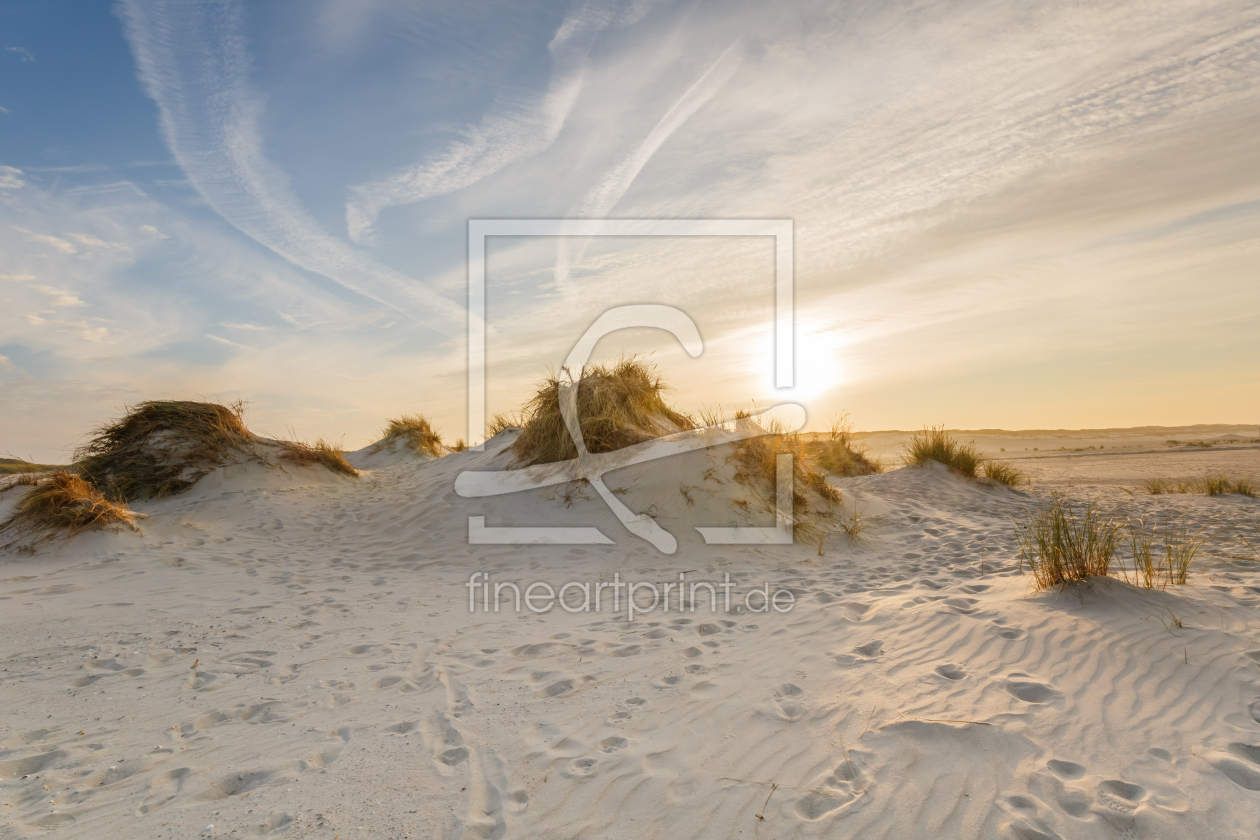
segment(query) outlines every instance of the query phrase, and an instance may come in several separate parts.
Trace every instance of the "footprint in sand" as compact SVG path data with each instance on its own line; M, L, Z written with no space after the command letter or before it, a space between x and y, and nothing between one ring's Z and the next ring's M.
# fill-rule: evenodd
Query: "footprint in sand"
M210 786L195 797L196 801L216 801L251 791L264 783L270 774L265 771L233 773L213 782Z
M1086 772L1086 768L1079 764L1072 762L1053 759L1047 762L1047 766L1050 771L1060 778L1068 780L1074 780L1082 778Z
M602 753L611 753L619 751L625 748L629 743L628 739L617 736L613 736L601 740L598 745Z
M1105 780L1098 785L1098 801L1115 811L1125 814L1132 813L1146 796L1146 790L1142 786L1119 780Z
M1032 704L1046 704L1062 696L1059 691L1027 674L1015 673L1010 675L1006 683L1006 690L1013 696L1022 701Z
M1023 638L1027 635L1025 631L1019 628L1006 627L1002 621L994 621L993 624L997 630L997 635L1001 638L1008 640L1018 640Z
M572 760L561 772L561 775L566 778L578 780L592 777L598 773L598 763L597 759L590 757L583 757Z
M568 692L574 687L574 680L570 679L564 679L552 683L543 688L539 689L535 692L535 696L539 698L546 698L558 696Z
M149 793L143 803L137 807L135 812L137 816L141 816L170 802L178 795L185 779L191 772L189 768L184 767L168 771L157 776L150 782Z
M805 714L805 705L801 700L805 691L792 683L784 683L776 688L774 695L774 702L778 716L784 720L793 721L799 720Z
M55 750L53 751L14 759L0 760L0 779L15 779L41 772L66 754L61 751Z
M855 648L851 653L834 655L833 660L841 666L850 666L871 661L882 653L882 640L874 640Z
M935 673L944 678L953 681L963 680L967 677L966 671L958 665L946 663L939 666L935 669Z
M971 615L979 611L975 605L979 603L977 599L956 597L943 600L941 603L960 615Z
M1242 788L1253 791L1260 791L1260 746L1238 743L1232 743L1228 748L1229 755L1218 755L1209 761L1228 778Z
M854 649L854 652L865 657L874 657L879 655L882 651L882 640L874 640L858 647Z

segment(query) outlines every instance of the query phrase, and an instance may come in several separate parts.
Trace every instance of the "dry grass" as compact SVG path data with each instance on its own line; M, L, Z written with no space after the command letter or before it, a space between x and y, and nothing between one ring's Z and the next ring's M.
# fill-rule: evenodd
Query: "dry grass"
M988 460L984 462L982 466L985 478L1013 487L1029 483L1029 479L1026 474L1006 462Z
M592 453L610 452L650 439L693 428L693 421L664 402L663 395L667 388L653 366L634 357L624 357L610 365L593 365L582 370L577 386L577 411L580 428L588 451ZM553 374L540 383L534 396L523 409L522 433L514 442L512 448L519 462L525 466L573 459L578 455L560 413L561 380Z
M1257 489L1255 484L1245 479L1232 479L1223 475L1216 475L1202 478L1196 481L1194 485L1197 492L1207 495L1221 495L1238 494L1253 498L1257 496Z
M1028 561L1039 590L1109 574L1122 540L1121 530L1124 524L1114 512L1103 510L1097 502L1090 502L1078 507L1069 500L1057 494L1035 509L1025 509L1022 517L1013 517L1022 560Z
M1131 570L1121 566L1121 574L1125 580L1143 588L1164 590L1168 585L1186 585L1190 568L1209 536L1207 524L1194 529L1181 517L1164 522L1163 527L1137 519L1131 520L1126 527L1128 544L1132 566ZM1134 576L1130 580L1130 570ZM1164 550L1159 552L1157 545Z
M16 504L10 517L0 524L0 531L13 530L46 531L65 530L69 537L85 529L122 525L135 530L135 513L115 502L107 500L98 489L78 475L61 469L35 476L28 475L8 485L5 489L21 485L32 486Z
M258 439L243 423L243 403L228 405L218 403L162 400L143 402L126 410L123 417L99 427L88 442L74 453L75 467L82 477L110 497L121 501L160 497L185 490L216 466L254 453L253 445Z
M1221 474L1217 474L1193 480L1174 481L1169 479L1158 478L1148 479L1143 482L1143 488L1152 495L1165 494L1184 494L1221 495L1238 494L1253 498L1257 496L1257 486L1247 479L1233 479Z
M359 472L344 459L344 451L321 438L312 444L296 441L284 441L279 457L302 466L322 465L332 472L358 478Z
M1130 549L1133 577L1132 583L1150 589L1158 587L1162 589L1161 580L1161 567L1156 558L1154 548L1157 530L1153 524L1149 525L1141 519L1135 519L1126 524L1126 541ZM1121 571L1125 579L1129 581L1129 572L1122 567Z
M903 456L905 463L911 466L923 466L929 460L944 464L965 477L975 478L983 460L979 452L973 443L963 444L947 433L943 426L938 427L925 427L922 432L913 435Z
M378 444L378 449L383 443L401 440L416 453L436 458L442 455L442 438L425 417L419 414L415 414L389 420L382 432L382 440Z
M876 458L870 456L866 449L854 441L851 425L846 414L842 414L833 419L824 439L809 441L804 447L811 464L817 469L829 474L844 476L859 476L883 473L883 464Z
M736 482L754 489L766 510L773 511L777 506L777 456L790 453L793 465L793 516L794 538L798 543L817 545L820 556L827 536L842 529L852 540L859 540L870 524L856 507L851 516L841 509L842 496L828 480L828 467L844 469L846 475L874 474L880 465L852 447L843 420L832 426L834 434L824 441L808 441L802 434L786 432L774 422L766 428L769 433L737 442L731 457L736 467L734 478ZM751 422L749 412L738 411L734 422Z
M525 421L520 415L509 413L495 413L487 425L485 432L485 436L487 440L509 428L523 428Z

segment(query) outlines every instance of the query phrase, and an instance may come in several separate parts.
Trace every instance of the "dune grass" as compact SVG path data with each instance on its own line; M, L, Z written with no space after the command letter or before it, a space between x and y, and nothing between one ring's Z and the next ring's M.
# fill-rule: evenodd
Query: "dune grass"
M858 476L882 473L885 467L878 459L871 456L864 447L856 443L847 413L833 418L825 437L819 440L811 440L805 443L804 451L813 466L822 472L843 476Z
M1113 574L1136 586L1162 590L1171 585L1186 585L1192 565L1210 536L1208 525L1193 527L1182 516L1165 520L1161 523L1127 516L1119 510L1105 510L1096 501L1075 505L1064 497L1056 494L1036 508L1026 508L1021 515L1013 517L1022 560L1029 563L1038 590ZM1121 548L1127 548L1128 564L1121 555Z
M1222 474L1203 476L1198 479L1177 481L1161 478L1146 479L1141 486L1151 495L1168 494L1198 494L1211 496L1237 494L1255 498L1258 492L1255 484L1247 479L1234 479Z
M43 474L29 474L5 486L5 490L21 485L32 487L17 502L12 513L4 522L0 522L0 532L9 530L50 531L63 530L70 536L87 529L120 525L136 530L135 521L136 514L118 503L107 499L97 488L78 475L59 469Z
M358 478L359 472L344 459L344 451L321 438L310 444L298 441L284 441L279 456L285 460L304 466L322 465L332 472Z
M46 472L66 468L63 466L38 464L15 458L0 458L0 476L20 474Z
M870 524L856 504L851 514L844 510L840 493L828 480L828 473L849 476L875 474L882 471L882 465L853 444L846 418L842 414L832 425L825 440L811 440L799 433L787 432L774 422L765 427L769 433L735 442L732 456L736 469L734 477L736 482L754 488L766 510L774 511L777 504L777 456L790 453L793 465L793 527L795 542L817 546L819 554L828 535L842 531L853 541L861 541ZM734 422L750 422L751 412L737 411Z
M653 438L692 428L696 425L688 416L675 410L664 401L663 395L668 389L654 367L636 357L624 357L612 364L587 366L580 374L577 385L577 412L579 425L588 451L592 453L610 452ZM578 455L560 412L561 379L553 374L543 380L522 412L522 433L511 446L519 462L525 466L573 459Z
M525 425L525 420L517 414L503 412L494 414L487 424L484 437L488 440L496 435L509 428L521 428Z
M412 414L389 420L382 431L382 444L388 441L401 440L417 454L438 457L442 455L442 438L425 417L419 414Z
M835 504L840 502L840 495L828 481L825 473L813 466L806 452L806 445L801 434L785 432L779 424L772 421L765 427L769 433L739 441L734 444L733 458L736 466L734 480L738 483L765 489L768 494L766 501L770 509L775 508L777 481L777 457L781 454L790 454L793 458L793 509L798 518L812 511L810 501L803 491L808 488L825 502ZM740 411L735 416L736 423L752 421L748 412Z
M91 439L74 453L75 469L87 481L111 498L121 501L156 498L186 490L213 468L234 458L253 454L253 445L258 439L243 423L243 403L225 404L210 402L159 400L143 402L126 410L123 417L97 428Z
M910 442L906 444L903 459L908 466L923 467L929 460L944 464L959 474L969 478L976 478L983 461L982 457L973 443L961 443L941 427L925 427L922 431L913 434Z
M1026 474L1006 462L987 460L982 463L982 468L985 478L1013 487L1029 483L1029 479Z
M1022 562L1027 560L1039 590L1109 574L1121 544L1124 523L1116 512L1104 510L1097 502L1076 504L1057 493L1036 508L1026 508L1021 516L1013 517Z
M1207 525L1194 528L1181 517L1164 521L1162 526L1140 519L1132 519L1126 525L1126 543L1129 549L1131 566L1119 565L1123 580L1148 589L1164 589L1170 585L1185 585L1188 579L1189 569L1210 536Z

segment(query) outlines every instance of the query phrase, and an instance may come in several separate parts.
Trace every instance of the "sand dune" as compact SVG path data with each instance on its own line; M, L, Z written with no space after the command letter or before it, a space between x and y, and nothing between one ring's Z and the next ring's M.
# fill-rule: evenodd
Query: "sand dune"
M452 489L460 471L506 467L509 432L478 451L427 459L397 448L350 454L362 477L248 464L218 468L185 494L138 504L144 533L88 533L3 557L0 713L0 837L533 837L1244 838L1260 823L1260 573L1233 535L1255 522L1260 505L1242 496L1146 496L1121 492L1104 462L1087 457L1029 462L1039 484L1026 492L959 478L939 467L832 481L875 519L867 541L764 548L704 545L694 526L726 523L736 497L721 447L632 466L605 478L632 510L653 512L680 544L669 557L627 532L595 494L566 485L483 499L462 499ZM1152 592L1107 579L1075 592L1034 592L1020 568L1009 516L1052 486L1150 513L1179 513L1221 526L1187 587ZM621 612L470 611L468 580L477 571L495 582L675 582L734 583L731 608ZM468 516L493 524L599 526L614 546L469 546ZM792 593L790 611L750 612L743 595L759 587ZM1255 475L1255 449L1239 449L1242 474ZM1159 451L1142 470L1172 474Z

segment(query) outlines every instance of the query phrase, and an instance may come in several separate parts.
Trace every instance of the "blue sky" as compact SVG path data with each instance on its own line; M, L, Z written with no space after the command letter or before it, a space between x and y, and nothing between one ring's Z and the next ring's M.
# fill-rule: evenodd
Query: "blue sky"
M796 226L798 389L777 393L771 382L772 253L766 240L495 240L489 257L490 410L511 410L604 308L621 303L668 302L691 313L707 343L697 361L655 334L630 332L605 339L598 353L651 352L673 382L682 408L801 399L816 425L847 409L860 428L963 427L1041 428L1260 421L1260 140L1260 9L1248 2L1070 4L1026 2L741 3L737 2L285 3L13 1L0 10L0 335L0 449L43 460L62 459L89 428L144 398L244 397L260 430L367 443L387 417L420 410L453 438L464 434L465 232L468 218L792 218Z

